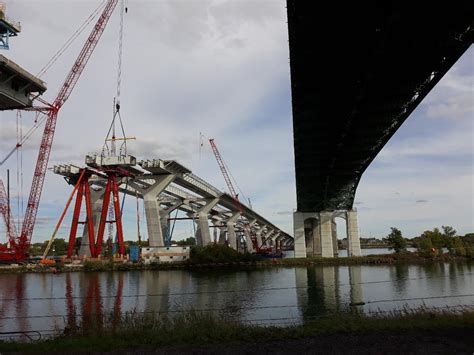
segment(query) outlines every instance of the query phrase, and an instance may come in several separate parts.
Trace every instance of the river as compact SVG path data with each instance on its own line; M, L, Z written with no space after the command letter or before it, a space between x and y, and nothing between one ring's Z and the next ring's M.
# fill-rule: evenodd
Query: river
M389 265L321 266L253 269L245 271L225 270L203 270L195 271L177 270L86 273L80 272L56 274L47 273L0 274L0 332L38 330L45 334L62 329L67 324L114 312L118 314L135 309L139 312L150 311L176 314L189 309L220 313L230 318L261 324L283 324L296 323L341 311L348 311L356 307L365 312L389 311L407 306L413 308L423 305L427 307L457 307L461 305L474 306L474 262L459 262L455 263L431 263L416 265ZM361 302L365 305L353 306Z

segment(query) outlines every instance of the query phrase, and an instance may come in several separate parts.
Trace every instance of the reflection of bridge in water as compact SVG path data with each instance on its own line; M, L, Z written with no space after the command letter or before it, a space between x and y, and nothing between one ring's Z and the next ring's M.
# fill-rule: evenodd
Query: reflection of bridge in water
M40 331L45 335L67 328L73 328L82 324L86 326L102 325L105 318L110 326L116 325L116 321L127 312L164 314L173 317L189 310L222 316L226 319L252 323L281 325L304 322L340 312L351 312L355 310L363 312L388 311L409 307L472 307L474 290L473 277L474 266L468 263L421 265L389 265L317 266L290 268L270 268L246 270L206 270L192 271L180 270L129 272L34 274L0 275L0 339L5 331Z
M353 307L363 301L361 266L333 266L298 268L295 269L295 280L297 287L297 299L298 305L301 311L303 321L338 312L345 312L356 309Z

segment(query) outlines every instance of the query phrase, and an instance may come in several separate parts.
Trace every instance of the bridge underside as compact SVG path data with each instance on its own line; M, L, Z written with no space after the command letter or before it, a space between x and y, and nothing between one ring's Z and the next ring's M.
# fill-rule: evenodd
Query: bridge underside
M340 3L287 0L289 33L294 130L295 163L297 190L297 207L300 212L315 211L347 210L352 208L356 189L362 174L381 149L432 88L467 49L472 42L473 34L472 28L473 10L472 3L467 1L432 3L418 2L354 2Z

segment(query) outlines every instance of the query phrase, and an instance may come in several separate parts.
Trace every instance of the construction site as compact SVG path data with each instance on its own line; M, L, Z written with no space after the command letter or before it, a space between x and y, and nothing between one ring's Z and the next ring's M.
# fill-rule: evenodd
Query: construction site
M17 135L17 143L1 158L2 176L0 183L0 211L5 225L6 239L0 245L0 262L7 264L22 264L34 262L53 266L57 261L79 263L85 260L113 259L119 262L135 262L152 263L182 261L189 259L190 246L171 245L176 223L192 223L196 246L225 245L241 253L250 253L270 257L281 257L284 250L292 250L293 238L270 221L252 209L250 202L238 197L233 179L214 139L207 140L216 160L216 175L219 169L229 191L221 191L175 160L154 156L136 157L128 153L127 148L135 138L126 136L121 111L122 64L124 20L129 8L123 1L109 0L97 8L48 63L40 75L33 75L16 63L0 55L0 110L17 110L17 133L21 129L21 112L33 113L36 118L25 134ZM68 101L94 53L114 12L119 15L118 49L116 87L109 129L102 143L102 150L95 153L84 152L84 165L62 163L49 167L49 160L53 145L57 122L61 117L62 108ZM41 258L32 259L28 251L34 239L36 221L48 168L70 185L70 196L63 201L63 212L55 218L55 227ZM5 163L22 153L22 149L35 132L43 131L27 201L21 201L24 210L12 213L13 198L11 191L14 179L10 178L10 169L3 169ZM40 78L92 21L96 22L60 88L51 88ZM6 5L0 5L0 40L2 49L9 50L13 38L21 34L21 25L6 16ZM136 229L134 236L124 235L123 218L124 201L127 196L136 202ZM50 252L65 220L69 223L67 255L52 258ZM43 98L46 90L59 92L51 102ZM135 241L134 246L125 251L124 240ZM17 176L24 176L17 158ZM140 231L140 219L146 223L146 230ZM80 246L76 245L80 235Z

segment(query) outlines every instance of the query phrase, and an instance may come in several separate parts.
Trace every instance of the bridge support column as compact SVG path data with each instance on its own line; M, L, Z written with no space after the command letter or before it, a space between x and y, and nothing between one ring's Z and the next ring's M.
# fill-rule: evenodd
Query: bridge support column
M339 256L338 255L338 249L337 230L337 225L335 219L333 218L331 222L332 241L333 245L333 252L335 257Z
M215 198L208 201L197 213L198 218L197 222L196 237L196 241L198 246L205 246L211 244L211 239L208 218L209 220L209 214L213 207L215 207L219 201L219 198Z
M332 212L320 212L320 222L321 244L321 257L334 257L333 241L332 228Z
M174 180L174 175L162 175L160 176L154 176L155 183L145 190L140 189L143 196L147 226L149 243L149 247L164 247L164 238L161 219L160 206L158 199L159 194ZM135 188L137 187L131 185Z
M361 256L360 238L359 235L358 225L357 210L351 210L346 212L347 235L348 243L348 256Z
M218 243L219 245L223 245L226 244L226 228L222 227L220 227L219 230L219 234Z
M263 244L263 242L262 235L265 229L265 225L262 225L257 231L256 233L257 245L259 249Z
M165 239L167 238L171 238L171 229L170 231L171 224L169 220L170 216L171 213L178 208L183 204L183 201L179 200L178 200L170 206L165 209L160 209L159 213L160 217L160 221L161 225L162 233L164 240L164 245L166 245L167 244ZM171 240L169 240L170 244Z
M311 256L321 256L322 253L321 248L321 237L320 214L316 212L294 212L293 216L294 228L294 246L295 258Z
M92 209L93 223L95 232L97 231L99 226L103 201L105 189L103 188L99 190L90 190ZM83 229L81 244L78 253L79 257L85 256L89 257L91 256L89 244L89 239L87 227ZM94 235L94 240L96 239Z
M246 228L245 226L244 229L244 233L246 241L246 251L249 252L253 252L255 251L254 248L252 241L252 228L255 224L258 221L255 219L251 221L250 221Z
M235 226L237 221L240 216L240 212L236 212L232 214L232 215L226 222L227 230L228 246L232 248L236 250L237 250L237 238L235 230Z
M274 230L273 229L269 229L265 235L263 241L263 245L267 246L271 246L270 241L271 243L271 238L274 232Z

